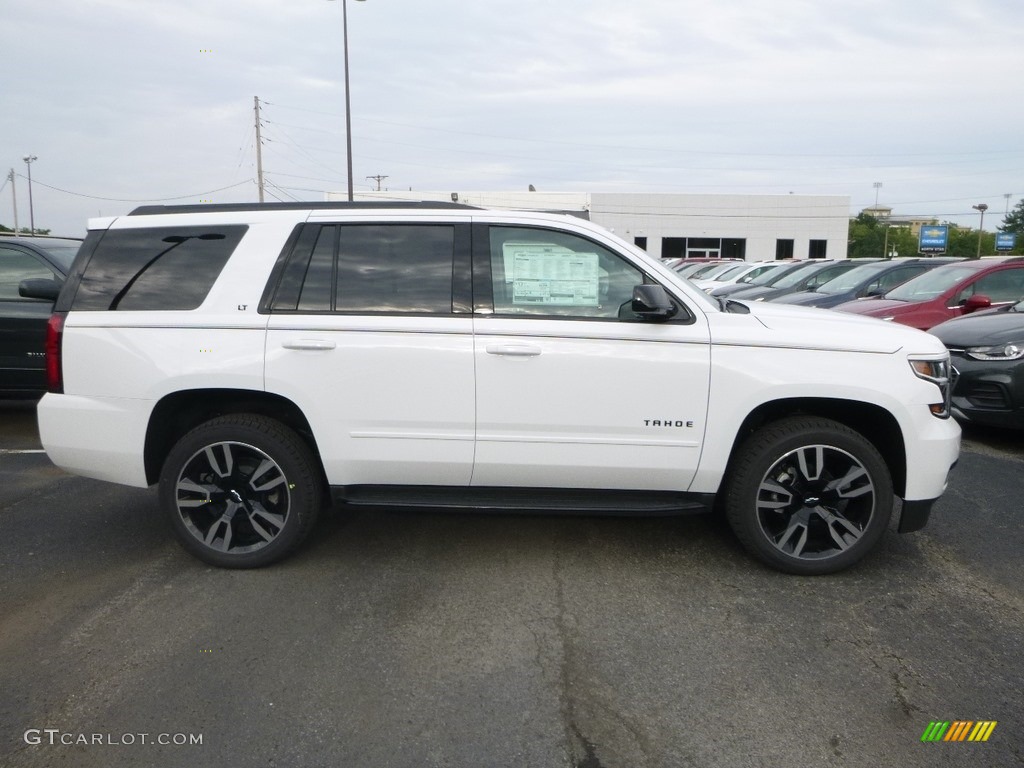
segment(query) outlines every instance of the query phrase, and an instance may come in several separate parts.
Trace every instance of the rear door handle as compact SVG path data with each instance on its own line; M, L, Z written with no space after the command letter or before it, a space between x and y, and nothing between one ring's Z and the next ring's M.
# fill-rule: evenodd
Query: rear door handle
M334 341L322 339L298 339L283 342L282 345L285 349L298 350L326 351L334 349L337 345Z
M537 356L541 354L542 350L538 347L527 345L508 344L510 345L487 345L486 352L493 355L512 356L523 357Z

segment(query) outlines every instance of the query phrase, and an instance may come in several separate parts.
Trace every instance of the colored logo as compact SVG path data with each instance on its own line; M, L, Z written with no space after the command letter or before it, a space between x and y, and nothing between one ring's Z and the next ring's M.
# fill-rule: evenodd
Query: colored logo
M1016 233L997 233L995 242L996 250L1012 250L1016 244Z
M932 721L925 729L921 737L921 742L960 742L964 741L983 742L988 740L997 724L997 721Z
M937 251L945 251L947 246L948 236L948 226L934 226L922 228L920 232L919 243L919 250L922 252Z

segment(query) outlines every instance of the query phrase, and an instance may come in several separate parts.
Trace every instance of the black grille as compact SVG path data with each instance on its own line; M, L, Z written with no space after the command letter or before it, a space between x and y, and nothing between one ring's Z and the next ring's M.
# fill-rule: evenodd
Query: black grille
M991 383L976 383L964 395L971 404L979 408L1006 409L1008 406L1008 400L1004 391L1000 385Z

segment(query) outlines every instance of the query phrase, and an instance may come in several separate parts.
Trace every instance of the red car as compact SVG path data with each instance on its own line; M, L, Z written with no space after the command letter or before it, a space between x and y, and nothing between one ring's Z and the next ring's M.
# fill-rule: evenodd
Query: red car
M935 268L900 285L878 298L863 298L837 305L834 309L888 320L926 330L944 321L980 310L1015 303L1024 298L1024 257L988 258L951 264Z

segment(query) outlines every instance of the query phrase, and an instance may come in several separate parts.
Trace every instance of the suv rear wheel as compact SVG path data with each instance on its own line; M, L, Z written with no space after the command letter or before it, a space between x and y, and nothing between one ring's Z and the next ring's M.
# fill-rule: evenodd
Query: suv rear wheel
M725 511L731 527L744 546L767 565L792 574L814 575L837 572L861 560L875 545L888 525L894 501L892 481L887 465L875 447L860 434L835 421L814 417L793 417L774 422L757 431L740 446L726 488Z
M264 566L284 558L298 547L314 524L323 500L320 475L312 452L297 434L275 420L256 415L231 415L213 419L185 434L168 454L160 478L160 502L184 548L203 561L220 567L249 568Z

